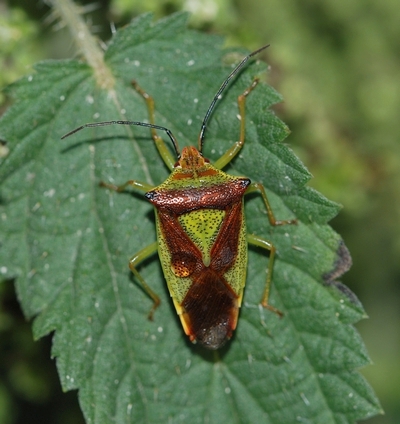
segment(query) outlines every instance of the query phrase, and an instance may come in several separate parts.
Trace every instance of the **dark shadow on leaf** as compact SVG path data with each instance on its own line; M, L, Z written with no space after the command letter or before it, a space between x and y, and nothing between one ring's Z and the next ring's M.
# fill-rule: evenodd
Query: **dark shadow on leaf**
M230 349L231 343L235 343L235 337L236 333L234 331L232 338L227 341L223 347L217 350L211 350L204 347L198 343L194 344L191 342L187 336L185 336L186 340L186 343L190 349L193 353L199 356L204 360L211 363L215 363L223 360L224 357Z
M80 141L68 146L61 150L61 153L65 153L69 152L69 151L80 147L87 144L96 144L101 143L105 141L109 142L110 141L114 141L124 139L128 142L132 142L132 138L125 136L120 135L116 135L114 136L101 137L97 137L94 139L89 139ZM141 137L135 136L135 141L144 140L153 143L153 140L149 139L149 137L144 137L146 136Z

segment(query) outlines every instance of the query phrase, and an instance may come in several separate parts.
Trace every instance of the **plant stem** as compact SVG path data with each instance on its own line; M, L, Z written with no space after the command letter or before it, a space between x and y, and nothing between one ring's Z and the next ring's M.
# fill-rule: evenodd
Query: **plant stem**
M48 0L54 11L67 26L70 30L74 41L78 49L85 59L89 66L93 69L94 75L98 85L102 88L108 90L112 90L114 86L115 82L111 72L104 62L104 54L99 45L98 41L91 33L86 23L82 17L83 12L83 8L78 6L72 0Z

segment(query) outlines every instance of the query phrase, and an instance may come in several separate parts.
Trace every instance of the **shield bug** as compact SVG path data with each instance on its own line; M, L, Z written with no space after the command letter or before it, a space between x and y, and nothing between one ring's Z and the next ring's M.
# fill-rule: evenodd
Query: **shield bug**
M227 85L245 65L248 60L268 46L264 46L245 57L234 69L225 80L214 97L204 117L198 139L198 147L186 147L180 152L176 138L169 129L155 124L154 113L154 100L134 81L133 86L146 102L149 116L149 123L130 121L110 121L85 124L63 136L64 138L88 127L111 125L128 125L149 127L154 141L163 160L172 173L163 183L156 187L134 180L118 186L101 182L102 186L120 192L129 187L145 192L145 196L155 209L157 233L157 241L146 247L130 259L129 266L135 277L154 302L149 317L151 318L160 301L156 293L151 289L137 270L139 264L158 250L160 260L169 291L185 332L192 342L197 342L209 349L220 349L231 337L236 327L246 279L247 261L247 242L270 251L267 277L260 305L281 316L281 312L268 303L276 248L272 243L254 234L247 234L244 213L244 195L257 191L262 197L270 224L274 226L297 223L295 219L279 221L275 219L263 185L251 182L249 178L229 175L221 170L234 158L243 147L245 139L245 108L246 98L258 84L258 78L237 98L240 118L239 141L235 142L213 165L202 155L205 133L210 116ZM164 131L172 142L177 159L173 157L163 139L158 135L157 130Z

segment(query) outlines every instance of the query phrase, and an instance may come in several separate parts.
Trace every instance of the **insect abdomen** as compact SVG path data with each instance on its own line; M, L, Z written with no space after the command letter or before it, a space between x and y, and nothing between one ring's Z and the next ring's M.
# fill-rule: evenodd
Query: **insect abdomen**
M238 314L238 297L220 275L207 267L198 277L194 279L193 283L184 299L182 303L182 318L186 324L189 335L192 341L197 341L209 349L217 349L223 346L228 339L229 341L233 331L236 327Z

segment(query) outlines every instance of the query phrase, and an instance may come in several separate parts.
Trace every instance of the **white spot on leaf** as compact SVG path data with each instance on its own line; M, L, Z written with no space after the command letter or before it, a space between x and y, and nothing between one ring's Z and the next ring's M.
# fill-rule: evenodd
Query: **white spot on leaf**
M47 197L51 197L49 198L53 197L56 191L53 187L52 189L48 189L50 190L44 192L44 196Z

